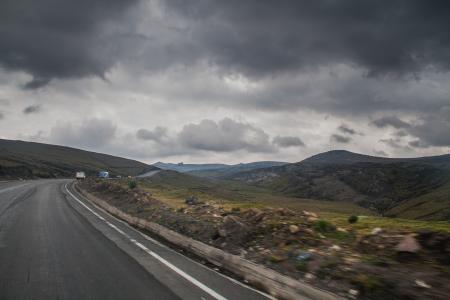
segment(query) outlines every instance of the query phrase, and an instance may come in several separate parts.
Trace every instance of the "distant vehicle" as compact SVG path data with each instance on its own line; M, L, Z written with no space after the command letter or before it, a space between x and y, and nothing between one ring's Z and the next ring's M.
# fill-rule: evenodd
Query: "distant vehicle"
M85 172L79 171L77 172L76 172L75 176L77 180L81 180L86 178Z
M98 173L98 177L101 178L109 178L109 172L107 171L101 171Z

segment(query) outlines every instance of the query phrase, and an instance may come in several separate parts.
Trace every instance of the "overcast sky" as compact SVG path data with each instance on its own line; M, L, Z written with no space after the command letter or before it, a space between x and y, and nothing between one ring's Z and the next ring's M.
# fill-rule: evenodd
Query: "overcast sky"
M336 149L344 149L372 155L395 157L408 157L450 153L450 1L396 0L385 1L337 0L215 0L77 0L1 0L0 5L0 138L24 140L58 144L133 158L146 162L166 161L239 163L261 160L298 161L316 153Z

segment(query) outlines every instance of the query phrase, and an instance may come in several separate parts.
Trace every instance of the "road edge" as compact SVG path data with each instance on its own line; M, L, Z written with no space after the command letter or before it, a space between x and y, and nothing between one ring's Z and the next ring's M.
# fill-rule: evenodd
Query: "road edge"
M208 245L180 234L156 223L152 222L132 216L107 203L107 202L93 195L74 184L73 188L88 200L100 207L112 215L126 222L131 225L144 229L181 248L183 248L215 265L242 277L253 285L261 288L273 296L283 299L290 300L298 299L301 297L307 297L312 300L340 300L344 298L326 291L319 289L300 281L286 276L260 265L254 263L236 255L233 255L222 250Z

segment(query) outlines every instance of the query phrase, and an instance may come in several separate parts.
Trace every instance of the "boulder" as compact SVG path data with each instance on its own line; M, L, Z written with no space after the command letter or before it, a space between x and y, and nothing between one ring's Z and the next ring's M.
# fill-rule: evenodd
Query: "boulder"
M258 223L262 221L265 218L266 214L265 212L257 208L251 208L244 213L243 217L247 220L251 222Z
M300 229L299 228L297 225L290 225L289 227L289 231L293 234L297 233L297 231L298 233Z
M377 228L373 228L373 230L371 232L372 235L377 235L383 232L383 229L379 227L375 227Z
M420 245L415 238L414 235L410 234L410 235L405 236L401 242L395 247L396 252L409 253L416 253L420 251L421 250L421 246Z
M200 203L197 197L193 196L190 196L185 199L185 203L188 205L196 205Z
M313 216L309 216L307 219L307 222L312 223L320 219L318 219L318 218Z
M339 246L337 245L332 245L329 249L332 251L339 251L343 249Z
M236 216L232 215L227 215L224 219L223 223L219 226L218 231L219 236L224 238L226 237L230 242L233 241L238 244L244 242L249 233L249 229L247 225L243 221L242 219Z
M304 210L302 211L303 215L310 217L317 218L318 218L318 215L315 213Z
M224 229L218 229L218 235L221 237L226 237L227 235L227 231Z

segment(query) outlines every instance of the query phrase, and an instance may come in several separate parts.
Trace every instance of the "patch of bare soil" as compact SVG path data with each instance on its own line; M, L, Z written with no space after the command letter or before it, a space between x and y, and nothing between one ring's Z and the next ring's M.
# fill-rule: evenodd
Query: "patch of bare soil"
M194 197L186 198L186 206L176 210L159 201L147 192L137 189L128 189L113 181L87 180L80 184L82 188L99 197L127 213L155 222L190 237L274 269L279 272L334 292L349 298L360 299L447 299L450 294L450 234L435 232L395 232L376 228L371 234L361 234L356 231L336 227L313 212L274 208L239 210L227 210L213 203L205 203Z

